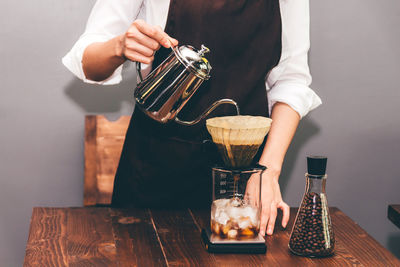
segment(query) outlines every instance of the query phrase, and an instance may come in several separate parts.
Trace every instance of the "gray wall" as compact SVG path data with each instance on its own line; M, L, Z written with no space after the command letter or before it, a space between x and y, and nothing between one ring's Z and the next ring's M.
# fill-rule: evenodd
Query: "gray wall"
M329 157L328 170L329 175L327 187L330 204L339 207L386 247L400 257L400 231L386 219L387 203L400 203L400 174L398 170L400 149L400 126L399 111L400 89L397 84L400 67L399 1L393 0L338 0L334 1L312 1L312 47L310 63L314 79L313 86L325 103L302 121L287 157L281 179L284 198L292 207L298 205L304 190L305 155L310 154L324 154ZM132 112L131 89L134 85L133 67L125 69L126 79L120 86L100 87L83 84L72 76L61 64L61 59L82 32L94 0L86 1L73 0L63 1L50 0L22 1L2 0L0 4L1 57L0 117L0 266L20 266L23 260L32 206L79 206L82 202L84 114L101 113L113 118Z

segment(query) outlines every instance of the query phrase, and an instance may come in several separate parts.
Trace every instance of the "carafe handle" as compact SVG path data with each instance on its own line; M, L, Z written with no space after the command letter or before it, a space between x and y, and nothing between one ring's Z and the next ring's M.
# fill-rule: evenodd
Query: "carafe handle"
M137 75L139 78L141 83L143 80L143 78L141 72L141 64L140 62L136 62L136 67Z
M235 106L237 114L238 116L240 113L239 107L238 105L234 100L230 99L222 99L215 102L202 114L199 117L192 121L183 121L178 118L178 116L175 117L175 122L179 124L188 126L193 125L199 122L204 118L210 114L215 108L222 104L230 104Z

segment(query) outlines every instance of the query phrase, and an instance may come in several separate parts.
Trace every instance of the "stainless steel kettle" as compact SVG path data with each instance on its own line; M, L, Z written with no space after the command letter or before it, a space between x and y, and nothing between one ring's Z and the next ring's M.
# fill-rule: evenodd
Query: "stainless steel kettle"
M182 121L176 116L197 90L204 81L210 78L211 65L204 56L205 53L210 52L208 48L203 45L199 51L191 46L187 46L173 47L169 56L143 80L141 73L141 67L140 63L136 63L139 78L140 82L136 88L134 94L137 106L146 114L153 119L161 123L166 123L173 120L179 124L188 125L192 125L197 123L221 104L234 104L239 115L239 108L236 102L230 99L222 99L215 102L202 114L196 119L192 121Z

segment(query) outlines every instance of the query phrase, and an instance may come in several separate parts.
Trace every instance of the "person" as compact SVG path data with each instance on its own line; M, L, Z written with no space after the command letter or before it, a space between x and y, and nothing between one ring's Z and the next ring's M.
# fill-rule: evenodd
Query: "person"
M289 207L282 199L279 183L279 179L285 155L301 118L322 103L310 86L311 78L307 61L309 46L309 0L242 0L238 1L220 0L216 1L180 0L97 0L86 25L86 30L63 60L64 65L79 78L86 82L107 85L119 83L122 79L121 70L124 62L128 60L148 64L143 69L143 75L162 62L170 52L171 45L190 45L199 48L202 43L211 49L206 56L212 66L211 78L203 84L178 115L182 118L190 120L197 116L214 101L223 98L230 98L238 102L242 114L266 116L270 115L273 121L270 132L254 161L268 167L262 178L262 208L260 234L273 234L278 208L283 211L282 226L286 228L290 211ZM187 206L210 205L210 167L217 161L216 154L205 148L203 141L209 138L204 121L190 127L171 123L164 125L154 121L135 108L129 125L114 184L112 206ZM232 107L224 106L216 110L211 116L232 115Z

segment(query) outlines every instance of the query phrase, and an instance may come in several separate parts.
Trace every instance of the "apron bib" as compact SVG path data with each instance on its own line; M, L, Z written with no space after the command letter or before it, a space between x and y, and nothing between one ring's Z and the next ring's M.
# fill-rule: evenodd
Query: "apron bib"
M279 0L215 0L211 1L185 0L171 0L165 31L179 41L181 45L191 45L198 48L204 43L211 51L206 56L212 67L210 80L204 82L177 116L184 120L193 120L215 101L224 98L231 98L239 104L242 115L251 115L268 116L267 95L265 81L268 72L279 63L281 52L281 22ZM163 125L149 118L136 107L130 122L115 179L112 201L112 206L161 207L184 207L209 206L211 202L211 167L220 161L219 154L213 145L203 140L211 139L205 126L205 120L193 126L183 126L173 122ZM234 107L227 105L218 107L208 117L235 115ZM155 55L153 66L159 65L170 53L170 49L161 48ZM257 162L263 149L263 145L254 160Z

